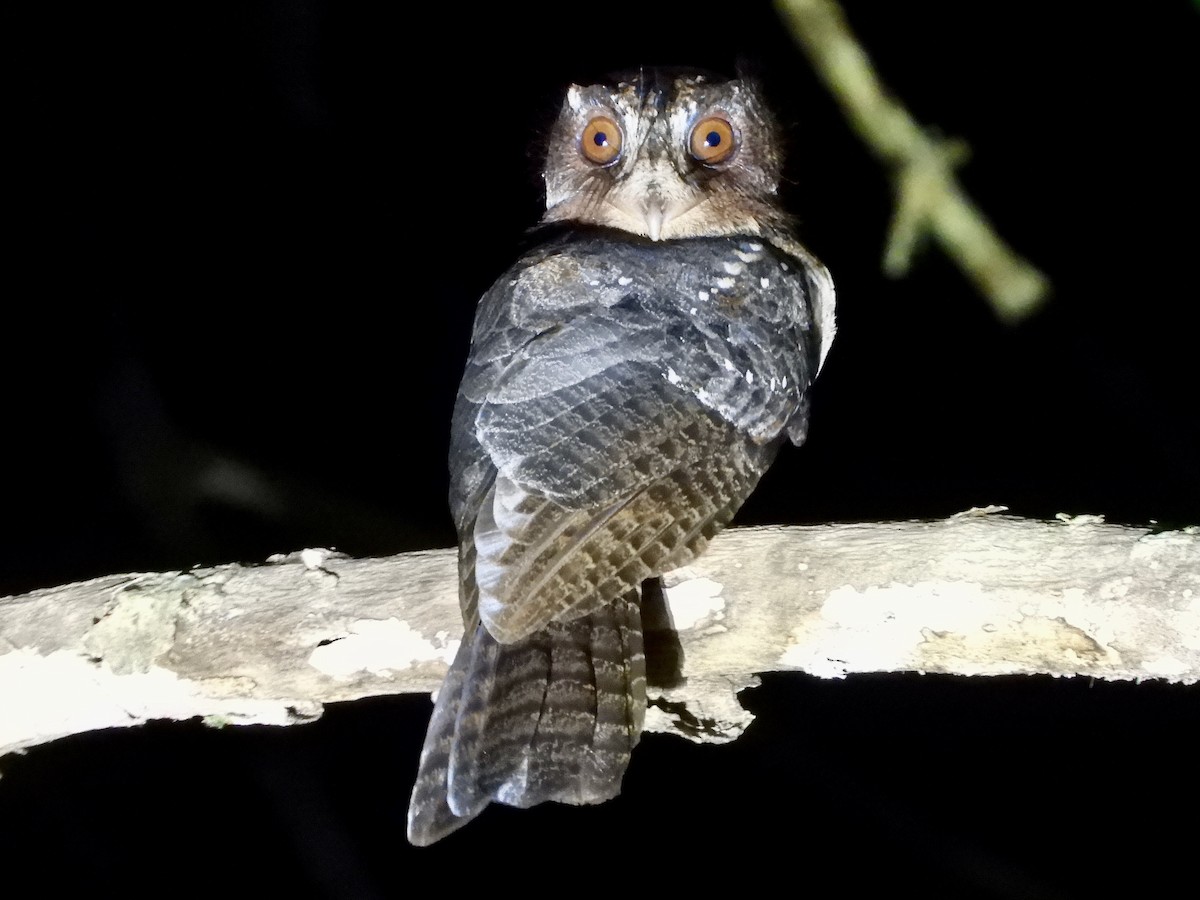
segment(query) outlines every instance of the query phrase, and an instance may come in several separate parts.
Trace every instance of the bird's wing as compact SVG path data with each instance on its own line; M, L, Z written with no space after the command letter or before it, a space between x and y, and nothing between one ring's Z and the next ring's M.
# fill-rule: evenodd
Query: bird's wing
M657 573L688 562L733 515L771 461L785 427L803 410L811 353L800 334L792 351L780 351L775 327L799 328L793 312L781 309L787 291L732 293L727 304L688 305L703 288L705 272L688 259L615 252L609 245L592 260L587 253L545 254L514 277L500 280L481 305L474 346L458 403L452 463L456 471L452 503L462 538L468 592L477 594L479 616L500 641L514 641L552 622L589 614Z

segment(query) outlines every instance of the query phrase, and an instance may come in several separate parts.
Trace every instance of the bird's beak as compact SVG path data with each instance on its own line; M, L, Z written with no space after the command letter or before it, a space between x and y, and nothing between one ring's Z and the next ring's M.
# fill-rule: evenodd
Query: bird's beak
M658 241L660 238L662 226L664 219L664 213L661 206L653 205L647 208L645 216L646 226L648 235L652 241Z
M644 203L644 218L646 225L646 232L652 241L659 241L665 219L665 201L656 191L649 194Z

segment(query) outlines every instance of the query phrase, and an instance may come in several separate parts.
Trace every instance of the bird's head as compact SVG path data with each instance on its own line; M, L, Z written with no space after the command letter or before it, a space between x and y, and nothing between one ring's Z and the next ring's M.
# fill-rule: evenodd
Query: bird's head
M655 241L706 236L763 234L786 227L787 217L780 208L777 195L782 162L776 126L753 84L743 80L721 80L708 75L690 74L661 78L640 73L611 85L571 86L550 137L544 176L548 198L544 222L572 221L620 229Z

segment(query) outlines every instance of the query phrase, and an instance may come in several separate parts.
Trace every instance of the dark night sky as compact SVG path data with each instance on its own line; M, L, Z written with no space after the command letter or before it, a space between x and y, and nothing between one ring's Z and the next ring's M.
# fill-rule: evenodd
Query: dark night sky
M505 267L540 210L538 147L566 84L641 64L686 64L727 72L741 59L761 78L789 132L788 204L838 284L840 333L817 388L810 443L784 453L738 521L806 523L932 517L997 502L1024 516L1098 512L1117 522L1187 525L1200 521L1200 422L1194 397L1195 120L1200 14L1184 0L1143 5L1121 17L1067 4L846 3L850 19L889 84L921 121L972 145L962 181L1006 239L1050 276L1056 293L1042 315L1016 328L1001 326L949 261L933 250L900 282L879 275L890 187L764 4L560 7L549 19L445 4L421 11L278 0L274 3L162 4L152 10L0 11L0 71L5 89L5 470L9 477L0 544L0 595L107 573L243 561L312 545L368 556L452 544L445 503L447 427L476 298ZM404 843L403 817L429 706L422 696L337 706L313 727L212 732L197 725L164 725L62 741L0 765L0 855L62 887L276 886L297 896L390 897L431 877L543 886L533 860L613 873L621 858L658 868L667 884L727 889L777 875L820 896L910 885L930 897L1076 897L1189 871L1191 847L1165 820L1200 803L1192 759L1200 697L1193 688L1030 679L978 680L884 675L827 683L773 675L747 701L761 718L736 746L702 748L652 736L637 751L622 798L597 809L492 810L454 839L419 853Z

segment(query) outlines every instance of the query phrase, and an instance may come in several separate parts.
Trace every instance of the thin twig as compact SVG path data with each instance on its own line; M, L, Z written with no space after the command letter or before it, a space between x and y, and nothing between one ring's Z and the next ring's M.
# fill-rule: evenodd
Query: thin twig
M889 94L875 72L870 60L850 29L836 0L778 0L777 8L786 25L840 105L858 135L890 171L897 198L883 263L884 272L893 277L905 276L924 237L930 234L990 301L997 315L1007 322L1017 322L1032 314L1045 300L1051 287L1042 273L1014 252L995 232L991 224L958 184L953 171L969 154L962 141L938 139L921 128L898 100Z

